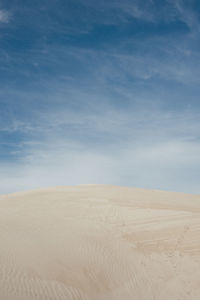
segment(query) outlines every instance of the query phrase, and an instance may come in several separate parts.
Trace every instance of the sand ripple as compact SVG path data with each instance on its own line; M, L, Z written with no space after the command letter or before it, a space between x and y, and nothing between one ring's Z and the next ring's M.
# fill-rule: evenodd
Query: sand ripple
M76 187L61 187L44 190L20 193L0 197L0 300L59 300L63 299L72 300L82 299L87 300L156 300L181 300L200 300L200 196L166 192L98 185L84 185Z

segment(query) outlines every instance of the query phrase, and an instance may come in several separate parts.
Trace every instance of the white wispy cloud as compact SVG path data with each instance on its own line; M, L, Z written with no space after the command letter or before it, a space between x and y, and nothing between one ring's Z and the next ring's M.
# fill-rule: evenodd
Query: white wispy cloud
M0 23L8 23L10 19L10 13L8 11L0 9Z
M142 5L140 1L115 1L115 2L113 5L114 8L117 8L121 10L126 16L141 20L148 22L155 22L157 18L157 17L154 11L153 10L153 2L151 1L143 2Z
M34 150L26 162L10 166L1 164L1 169L0 182L1 193L6 193L49 186L64 185L73 185L85 183L96 183L115 184L157 189L162 189L188 192L199 193L199 181L198 183L200 162L199 157L200 143L180 142L172 140L145 145L139 144L136 148L135 143L128 143L122 149L120 143L116 147L106 151L101 151L101 149L86 147L80 144L66 143L53 140L48 144L44 145L40 148ZM53 143L56 147L51 147Z
M200 151L200 143L198 138L199 116L185 112L175 113L156 110L140 109L123 112L106 106L103 114L97 110L89 113L58 110L46 113L41 118L36 131L44 133L43 139L28 142L19 149L22 155L16 164L6 163L1 163L0 184L1 193L5 193L48 186L63 185L71 185L85 183L99 183L116 184L190 192L200 192L198 180L200 163L199 155ZM73 126L73 130L68 128Z
M196 14L194 10L191 10L189 6L184 4L185 3L181 0L176 0L172 2L174 3L174 5L177 10L177 14L180 19L185 23L187 24L189 28L193 30L199 22L198 21Z

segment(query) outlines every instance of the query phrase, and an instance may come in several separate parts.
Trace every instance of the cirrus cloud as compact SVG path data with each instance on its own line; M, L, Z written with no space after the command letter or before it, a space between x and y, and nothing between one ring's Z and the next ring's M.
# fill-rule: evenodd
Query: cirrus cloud
M10 15L8 11L4 10L0 10L0 23L8 23L10 18Z

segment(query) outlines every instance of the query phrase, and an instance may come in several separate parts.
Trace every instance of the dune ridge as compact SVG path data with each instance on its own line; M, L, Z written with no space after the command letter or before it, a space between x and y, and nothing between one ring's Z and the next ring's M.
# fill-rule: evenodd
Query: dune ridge
M81 185L77 186L59 187L0 196L0 300L59 300L63 299L104 300L156 300L176 300L181 299L200 300L200 195L193 195L161 191L105 185Z

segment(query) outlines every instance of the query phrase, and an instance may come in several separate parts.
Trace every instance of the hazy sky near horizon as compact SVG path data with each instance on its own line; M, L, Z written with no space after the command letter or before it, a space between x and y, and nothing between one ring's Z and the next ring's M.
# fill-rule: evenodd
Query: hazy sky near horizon
M91 183L102 183L196 193L200 193L200 52L200 2L196 0L105 0L46 0L40 1L20 0L0 1L0 194L49 186Z

